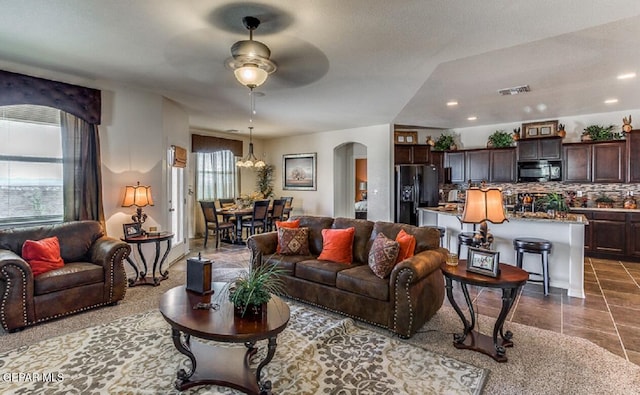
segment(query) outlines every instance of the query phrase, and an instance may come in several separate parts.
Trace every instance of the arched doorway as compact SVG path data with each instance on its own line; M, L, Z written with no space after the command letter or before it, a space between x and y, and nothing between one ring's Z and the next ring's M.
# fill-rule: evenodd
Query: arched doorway
M361 187L366 186L367 178L367 147L361 143L348 142L340 145L334 148L334 216L339 217L356 218L356 202L360 201L364 198L362 193L367 191ZM359 211L359 217L366 217L366 203L359 203L360 207L365 206L365 211Z

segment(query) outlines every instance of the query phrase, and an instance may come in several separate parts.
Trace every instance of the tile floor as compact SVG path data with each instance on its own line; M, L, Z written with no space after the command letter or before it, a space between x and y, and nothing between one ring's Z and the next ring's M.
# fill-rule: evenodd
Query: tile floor
M528 283L523 288L506 320L505 329L508 329L508 322L515 322L586 339L640 366L640 263L585 258L585 299L568 297L565 290L552 287L548 296L544 296L542 284ZM499 290L471 287L470 293L477 313L497 318L501 304L501 294ZM220 250L230 253L247 254L246 246L232 246L221 242ZM204 250L202 240L191 240L191 254L201 251L213 252L212 243ZM459 305L464 305L464 300L458 286L454 285L455 294ZM448 301L445 296L445 305L450 305Z
M505 329L508 329L508 322L515 322L586 339L640 366L640 263L589 258L585 258L585 299L576 298L567 296L566 290L551 287L548 296L544 296L542 285L535 283L527 283L520 292L513 307L506 320ZM501 304L501 291L493 289L470 287L470 293L477 313L497 318ZM454 295L459 305L465 305L462 294L458 286L454 285ZM450 304L445 298L445 305Z

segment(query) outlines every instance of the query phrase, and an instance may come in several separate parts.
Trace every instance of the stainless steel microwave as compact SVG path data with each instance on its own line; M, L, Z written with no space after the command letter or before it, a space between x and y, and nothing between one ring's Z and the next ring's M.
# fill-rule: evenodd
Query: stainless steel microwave
M562 178L561 173L561 162L557 161L536 161L532 162L518 162L518 182L534 182L557 181L561 181Z

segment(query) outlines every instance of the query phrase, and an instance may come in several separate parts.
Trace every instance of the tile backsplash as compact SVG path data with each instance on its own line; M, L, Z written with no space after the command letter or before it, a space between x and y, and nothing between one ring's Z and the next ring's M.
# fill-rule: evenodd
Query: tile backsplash
M624 200L629 192L632 192L636 199L640 199L640 184L614 183L610 184L600 183L575 183L553 182L538 182L536 183L487 183L486 187L494 187L501 188L503 192L507 193L511 190L511 194L515 195L519 193L544 193L555 192L562 193L566 196L568 192L582 192L582 196L587 198L587 207L596 207L595 199L603 194L614 200L614 207L622 207ZM468 184L441 184L440 187L443 191L443 196L447 196L448 192L453 189L464 190L468 189Z

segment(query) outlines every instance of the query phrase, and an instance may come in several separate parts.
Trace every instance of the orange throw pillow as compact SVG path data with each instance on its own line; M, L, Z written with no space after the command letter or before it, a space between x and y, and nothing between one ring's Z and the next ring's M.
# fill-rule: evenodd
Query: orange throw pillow
M346 229L322 229L323 244L323 248L318 259L321 260L326 260L340 263L351 264L353 257L352 248L353 250L353 242L355 234L355 227L351 227Z
M414 236L407 233L403 229L396 235L396 240L399 244L400 248L397 258L396 263L398 263L404 260L413 256L416 244L416 239Z
M64 262L60 255L59 239L56 236L35 241L31 240L26 240L22 248L22 258L28 262L32 269L33 275L37 276L44 273L64 266Z
M300 220L296 219L297 220L285 221L275 221L276 229L277 230L281 228L288 228L292 229L299 228L299 224ZM276 249L276 253L281 253L281 236L279 231L278 236L278 244Z

